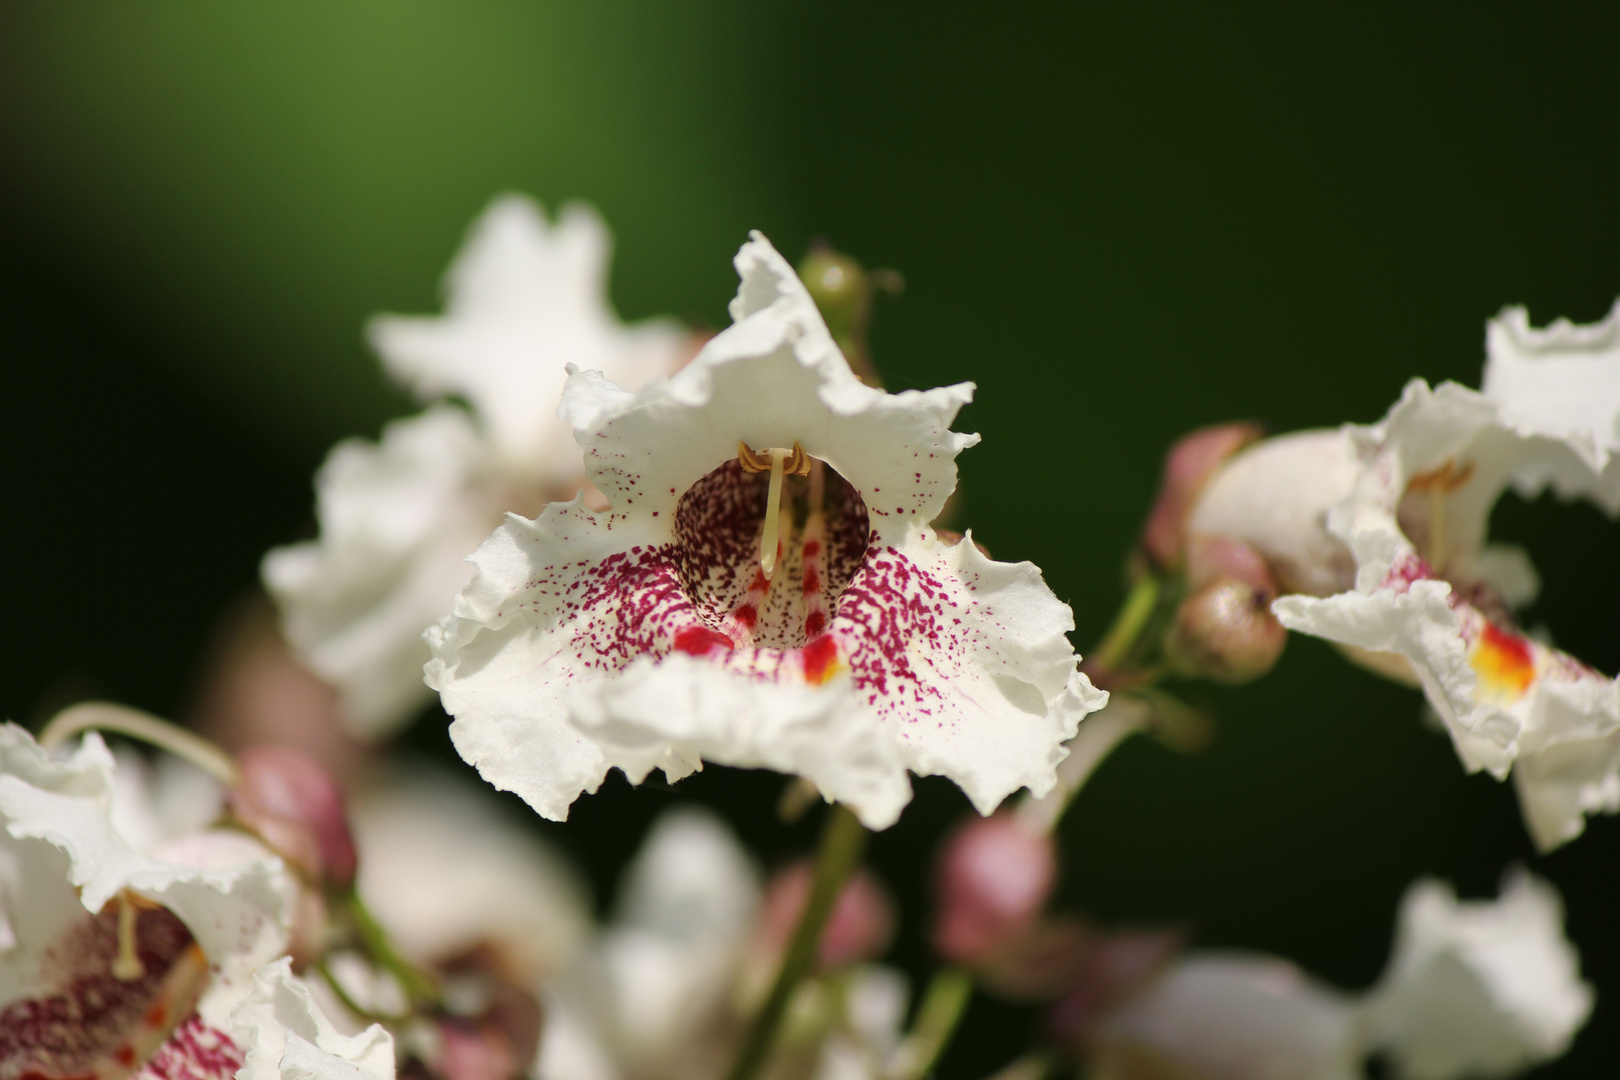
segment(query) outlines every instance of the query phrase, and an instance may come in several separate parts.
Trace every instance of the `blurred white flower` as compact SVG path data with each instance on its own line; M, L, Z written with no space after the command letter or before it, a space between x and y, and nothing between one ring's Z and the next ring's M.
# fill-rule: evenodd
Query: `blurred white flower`
M1428 879L1413 884L1402 901L1393 956L1377 985L1358 996L1329 987L1276 956L1198 951L1175 963L1146 989L1096 1020L1086 1034L1090 1048L1111 1078L1135 1080L1172 1076L1186 1080L1360 1080L1367 1057L1383 1053L1401 1080L1464 1080L1511 1075L1561 1055L1591 1012L1592 990L1579 979L1577 955L1563 934L1561 904L1553 887L1518 869L1508 874L1499 900L1459 903L1449 887Z
M130 754L116 761L96 734L87 735L70 756L55 759L18 726L0 728L0 1076L92 1076L105 1080L130 1075L227 1079L267 1049L274 1027L243 1028L237 1022L287 945L295 885L280 859L242 832L210 828L223 802L218 785L194 770L165 761L152 770L163 782L153 785L144 762Z
M397 949L412 962L429 967L456 960L481 948L492 950L503 975L526 988L573 965L593 926L588 893L575 868L524 825L507 818L488 787L446 772L419 768L390 774L358 786L351 799L351 818L361 852L358 891Z
M382 316L373 321L369 335L388 369L426 401L459 394L472 412L444 402L387 427L380 442L352 438L336 447L316 477L319 539L272 551L264 562L263 579L282 610L286 634L314 669L337 687L354 733L379 738L398 728L430 700L420 674L427 655L420 632L442 616L471 573L463 561L509 509L535 511L553 499L571 497L583 481L582 461L570 427L555 415L568 362L604 371L627 387L673 371L690 350L686 333L666 320L624 326L608 307L606 279L610 237L596 213L581 204L566 206L555 225L526 197L499 197L476 223L446 277L446 313L437 317Z
M1620 310L1619 303L1605 322L1584 328L1561 322L1544 331L1529 330L1522 310L1510 310L1489 326L1490 359L1484 393L1447 383L1434 390L1415 380L1381 424L1347 429L1361 464L1353 493L1330 514L1330 528L1349 546L1358 566L1354 589L1324 598L1285 596L1273 608L1287 627L1376 653L1394 653L1408 661L1469 770L1487 769L1500 779L1513 771L1528 829L1544 850L1580 835L1586 813L1620 810L1620 683L1519 632L1510 611L1534 598L1539 582L1522 550L1486 543L1487 518L1499 495L1510 486L1527 498L1550 488L1562 498L1585 497L1611 516L1620 514Z
M971 385L889 395L856 379L791 266L758 234L736 257L743 282L730 310L735 321L675 377L631 394L591 371L572 375L561 408L586 450L590 478L615 505L593 514L579 501L553 505L532 522L514 515L477 551L474 579L430 638L429 683L441 691L458 751L497 787L517 792L544 816L561 819L580 792L593 791L614 766L638 782L657 766L675 780L708 761L801 774L875 828L889 825L911 796L906 770L952 777L984 813L1019 786L1045 792L1081 717L1107 700L1081 674L1065 636L1073 620L1031 564L992 563L971 543L944 543L929 526L955 485L955 456L978 438L948 430Z
M1497 901L1459 902L1449 885L1427 878L1413 885L1403 901L1390 967L1364 1005L1369 1040L1389 1056L1401 1076L1416 1080L1505 1076L1562 1055L1593 1009L1593 989L1580 980L1577 952L1563 936L1563 908L1556 889L1522 870L1509 872Z
M1358 1044L1353 998L1318 982L1284 959L1253 954L1208 952L1193 954L1174 965L1145 991L1102 1018L1092 1036L1107 1075L1122 1080L1167 1076L1197 1080L1360 1080L1362 1048Z
M765 990L752 969L750 949L759 942L762 895L759 869L725 824L707 811L679 806L662 814L654 823L620 885L613 914L571 973L545 987L547 1026L534 1076L539 1080L708 1080L723 1075L739 1045L747 1016ZM800 985L777 1046L774 1068L765 1075L813 1075L819 1080L875 1080L898 1041L908 999L903 976L875 965L858 965Z

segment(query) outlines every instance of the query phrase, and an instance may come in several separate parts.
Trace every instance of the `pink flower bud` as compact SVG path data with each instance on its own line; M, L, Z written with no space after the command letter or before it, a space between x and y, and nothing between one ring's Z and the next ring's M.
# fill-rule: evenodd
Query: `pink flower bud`
M511 987L500 986L489 1008L478 1018L443 1016L438 1018L439 1052L434 1073L445 1080L515 1080L528 1075L538 1048L543 1019L540 1004L530 995Z
M1240 539L1224 535L1192 535L1187 546L1186 580L1189 589L1197 590L1219 578L1234 579L1270 596L1277 595L1278 585L1265 558L1258 550Z
M1269 610L1274 593L1230 577L1218 577L1191 593L1182 603L1164 641L1165 652L1174 667L1183 674L1229 684L1239 684L1260 677L1274 666L1286 645L1287 631Z
M823 930L818 951L820 967L831 969L879 956L891 940L895 920L893 903L880 883L862 867L845 883ZM763 947L774 954L785 947L805 908L812 882L812 869L808 861L795 862L778 871L768 884L760 926Z
M267 745L250 748L238 757L239 782L229 795L231 811L260 837L267 845L316 882L342 889L353 881L356 868L356 852L340 788L332 776L310 758L291 748Z
M1013 815L1003 813L987 818L975 818L958 827L946 840L936 868L938 908L933 935L934 948L948 960L975 966L986 964L1019 940L1035 922L1055 886L1057 874L1056 848L1051 837L1022 825Z
M1167 455L1158 494L1142 535L1141 547L1153 566L1160 571L1178 569L1184 557L1188 518L1204 487L1225 462L1245 446L1260 438L1263 433L1257 424L1241 422L1203 428L1184 436L1173 445Z

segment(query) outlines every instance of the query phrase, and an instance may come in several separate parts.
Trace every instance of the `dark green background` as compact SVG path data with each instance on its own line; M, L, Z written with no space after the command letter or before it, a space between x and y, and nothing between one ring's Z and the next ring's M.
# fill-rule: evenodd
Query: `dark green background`
M1121 597L1120 568L1170 439L1202 422L1255 416L1279 430L1378 418L1410 376L1478 382L1485 319L1507 303L1527 303L1534 320L1599 318L1620 290L1620 7L1244 8L1132 6L1132 14L860 5L279 3L10 4L0 9L0 290L8 549L0 709L28 723L59 702L93 692L170 714L180 712L215 617L254 580L259 554L307 525L311 473L332 441L411 410L363 347L359 327L374 310L435 311L439 276L471 218L501 189L594 201L617 232L614 299L627 318L669 312L720 327L734 280L728 257L752 226L796 256L815 235L906 276L905 298L880 305L874 347L891 388L974 379L980 394L959 425L986 436L962 461L968 523L999 558L1033 558L1076 612L1079 645L1091 645ZM1273 677L1245 690L1206 694L1223 719L1216 744L1195 758L1132 743L1103 769L1066 823L1066 901L1109 920L1186 919L1203 943L1278 951L1348 989L1367 985L1384 963L1397 896L1415 875L1434 872L1481 896L1514 859L1558 881L1600 1006L1571 1056L1537 1076L1610 1076L1620 1053L1620 822L1606 818L1553 857L1532 856L1509 787L1462 773L1448 744L1418 723L1418 697L1348 668L1318 642L1296 639ZM1619 669L1620 531L1592 510L1506 501L1497 532L1529 543L1547 581L1537 618L1604 671ZM895 956L920 974L923 856L963 802L948 784L925 782L913 810L872 849L912 914ZM551 834L583 855L603 893L648 818L672 796L613 783ZM976 1078L1017 1052L1033 1020L980 1000L943 1075ZM772 778L712 770L681 787L724 808L773 795ZM758 813L741 821L750 843L771 856L808 842ZM411 735L418 747L446 746L437 713Z

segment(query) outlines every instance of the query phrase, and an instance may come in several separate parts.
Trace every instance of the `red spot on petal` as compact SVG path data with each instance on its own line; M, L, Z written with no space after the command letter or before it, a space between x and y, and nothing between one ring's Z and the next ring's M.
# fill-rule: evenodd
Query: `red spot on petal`
M136 1059L135 1049L128 1043L123 1043L118 1046L112 1055L118 1063L126 1067L134 1066Z
M804 558L808 559L816 556L821 551L821 544L819 540L811 539L804 542L802 549Z
M751 629L756 624L758 617L758 608L752 604L743 604L738 607L734 614L736 621L744 627Z
M809 614L805 621L806 639L814 639L825 630L827 620L824 614L818 610Z
M735 645L728 636L703 626L687 626L677 631L674 641L674 648L690 655L701 657L707 655L716 648L731 650Z
M802 651L803 664L806 681L815 685L823 684L835 674L839 666L837 649L834 639L829 636L821 636L810 642Z
M803 592L807 595L812 595L818 593L820 589L819 575L813 565L805 565L803 573Z
M156 1028L163 1026L168 1017L167 1010L163 1002L156 1002L148 1009L143 1018L144 1023L148 1026Z

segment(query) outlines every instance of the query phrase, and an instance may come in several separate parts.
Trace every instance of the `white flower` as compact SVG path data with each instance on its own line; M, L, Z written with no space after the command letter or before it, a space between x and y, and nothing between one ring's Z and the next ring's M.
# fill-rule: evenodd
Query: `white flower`
M536 1071L541 1080L600 1080L646 1076L703 1076L720 1074L734 1045L729 1036L718 1046L715 1037L731 1035L731 993L749 943L760 898L759 870L725 825L707 812L678 807L657 818L624 876L613 917L571 976L547 987L548 1026Z
M357 887L367 906L388 933L392 943L406 958L426 967L460 958L481 945L497 949L503 971L522 986L571 967L586 939L592 922L587 891L576 870L529 829L504 817L489 787L436 771L416 770L359 786L351 799L351 819L362 858Z
M1149 987L1101 1018L1090 1034L1092 1050L1110 1074L1125 1078L1172 1075L1190 1080L1360 1080L1367 1056L1382 1052L1402 1080L1457 1080L1508 1076L1561 1055L1591 1012L1592 990L1579 979L1576 953L1563 935L1561 906L1555 889L1522 871L1510 872L1498 900L1459 903L1449 887L1430 879L1414 883L1402 901L1393 956L1377 985L1359 996L1328 987L1283 959L1258 954L1198 952L1178 962Z
M69 758L52 758L22 728L6 724L0 735L0 1075L121 1076L140 1065L150 1076L232 1077L256 1042L233 1037L232 1011L248 997L258 977L286 949L294 883L280 860L242 832L207 829L220 807L220 791L204 776L160 764L166 787L155 791L143 784L146 768L130 756L118 765L97 734L87 735Z
M1095 1036L1108 1076L1184 1076L1191 1080L1360 1080L1363 1049L1357 1039L1355 1003L1350 996L1323 985L1283 959L1255 954L1204 952L1178 962L1148 989L1102 1019Z
M679 806L659 816L622 880L612 917L571 973L545 987L547 1025L534 1075L539 1080L704 1080L724 1074L739 1046L746 1017L766 988L750 977L762 898L759 869L725 824L705 810ZM903 975L874 965L860 965L805 982L797 991L772 1060L782 1074L826 1080L876 1080L899 1041L908 996Z
M1405 657L1446 726L1466 767L1514 776L1528 828L1540 847L1549 848L1580 835L1586 813L1620 810L1620 682L1601 675L1566 654L1522 635L1510 610L1533 599L1539 583L1523 551L1485 543L1490 508L1509 485L1528 498L1549 488L1563 498L1586 497L1610 515L1620 514L1620 304L1606 321L1590 328L1559 323L1545 331L1528 330L1522 311L1509 311L1489 327L1491 355L1483 394L1449 382L1434 390L1415 380L1383 421L1371 427L1346 429L1360 456L1361 472L1351 496L1331 514L1330 526L1348 545L1358 564L1355 588L1323 599L1283 596L1273 608L1285 626L1348 645Z
M1553 887L1520 870L1508 874L1499 901L1459 902L1450 887L1433 879L1414 883L1403 900L1393 958L1380 984L1369 996L1366 1009L1369 1038L1392 1058L1401 1076L1416 1080L1505 1076L1561 1055L1592 1010L1593 990L1579 979L1577 953L1563 935L1561 901Z
M237 1008L230 1018L230 1028L237 1041L247 1048L244 1062L235 1080L393 1080L396 1071L393 1040L383 1028L375 1024L356 1035L343 1035L316 1005L308 988L291 975L289 959L283 958L256 973L250 995Z
M286 633L314 669L337 687L355 733L380 737L399 727L426 703L430 694L421 682L422 630L442 616L470 574L463 560L510 509L534 512L551 499L571 496L583 481L581 457L570 427L555 416L568 362L602 370L630 387L672 370L687 353L686 334L662 320L624 327L608 307L605 282L610 240L601 219L583 205L566 206L554 227L528 199L510 195L496 200L474 226L446 281L447 311L443 317L378 317L370 334L387 367L426 400L457 393L474 411L443 403L387 427L379 444L354 438L338 445L316 477L319 540L272 551L264 562L264 580L283 611Z
M990 562L971 542L946 544L928 526L955 485L955 455L978 439L948 430L971 386L886 394L855 378L792 269L758 234L736 257L743 284L731 307L734 323L673 378L631 394L591 371L572 375L561 410L585 448L590 478L615 506L595 515L580 502L552 505L535 521L510 516L474 557L475 575L449 617L431 632L427 679L442 694L458 750L495 786L519 793L544 816L561 819L578 793L594 790L613 766L639 782L655 765L676 779L708 761L801 774L877 828L892 823L911 794L905 770L951 776L984 813L1022 785L1044 793L1080 718L1106 700L1076 671L1077 659L1065 637L1073 616L1046 588L1034 565ZM782 476L798 465L809 480Z

